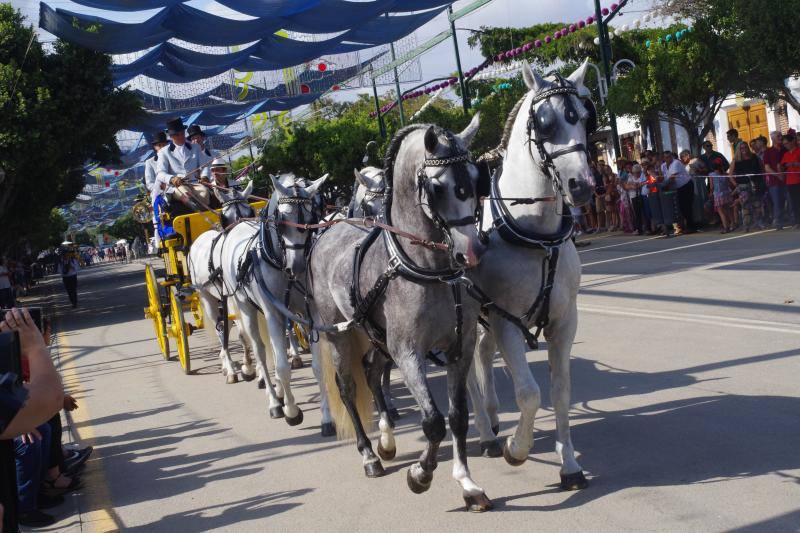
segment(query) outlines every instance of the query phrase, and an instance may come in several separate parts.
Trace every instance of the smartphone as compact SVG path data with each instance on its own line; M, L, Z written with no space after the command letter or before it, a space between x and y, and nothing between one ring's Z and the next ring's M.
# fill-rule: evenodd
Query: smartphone
M27 309L35 324L41 333L44 333L42 317L42 308L38 307L31 307ZM10 311L10 309L2 309L0 312L0 321L4 320L6 313Z
M18 334L15 330L14 332L0 332L0 374L12 372L16 375L16 381L18 385L22 385L22 375L21 352Z

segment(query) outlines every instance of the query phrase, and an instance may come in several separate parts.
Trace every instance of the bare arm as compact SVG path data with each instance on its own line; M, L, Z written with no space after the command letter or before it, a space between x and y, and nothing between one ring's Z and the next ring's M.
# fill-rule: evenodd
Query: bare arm
M23 357L26 357L29 363L31 379L26 386L28 397L23 406L0 435L0 440L10 439L22 434L30 432L49 419L63 407L63 386L50 358L42 336L27 310L14 309L7 313L4 321L0 323L0 331L18 331L22 348Z

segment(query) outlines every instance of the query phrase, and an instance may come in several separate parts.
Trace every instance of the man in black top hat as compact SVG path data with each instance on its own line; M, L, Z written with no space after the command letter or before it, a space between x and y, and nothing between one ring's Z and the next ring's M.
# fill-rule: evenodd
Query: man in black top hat
M150 144L154 151L154 155L146 160L145 165L145 185L150 194L151 200L154 200L156 195L161 192L160 187L157 191L156 185L158 153L163 148L169 144L165 131L158 131L151 137Z
M172 140L166 149L160 152L157 164L157 179L159 183L165 183L176 187L182 183L198 181L201 176L209 177L209 170L207 166L203 167L200 147L189 142L186 137L186 128L180 117L167 122L167 133Z
M199 126L194 124L188 127L186 134L192 144L199 145L201 152L201 165L208 166L215 159L216 155L210 148L206 146L206 135Z

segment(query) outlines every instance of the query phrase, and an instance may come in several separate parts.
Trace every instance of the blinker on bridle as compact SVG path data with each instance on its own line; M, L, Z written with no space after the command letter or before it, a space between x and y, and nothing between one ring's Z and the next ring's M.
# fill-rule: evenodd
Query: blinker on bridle
M417 175L418 181L418 191L420 195L424 185L442 176L450 166L471 162L472 157L469 151L465 151L443 158L424 158L422 167L419 170ZM433 220L436 225L442 226L442 230L447 234L447 229L455 227L470 225L476 223L476 218L474 215L455 220L444 220L435 212ZM463 188L463 184L456 184L456 190L458 199L465 199L471 196L466 190L458 195L459 188ZM425 170L427 167L440 168L433 176L428 176ZM455 145L451 136L448 135L451 145Z

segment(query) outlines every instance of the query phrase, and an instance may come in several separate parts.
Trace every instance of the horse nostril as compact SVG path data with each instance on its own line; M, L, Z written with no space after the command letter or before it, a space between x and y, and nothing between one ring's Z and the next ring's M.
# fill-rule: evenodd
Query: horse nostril
M570 178L568 181L568 187L572 190L577 189L578 187L578 183L576 179L574 178Z
M455 254L455 258L458 263L462 265L466 265L467 263L466 258L463 253L459 252Z

